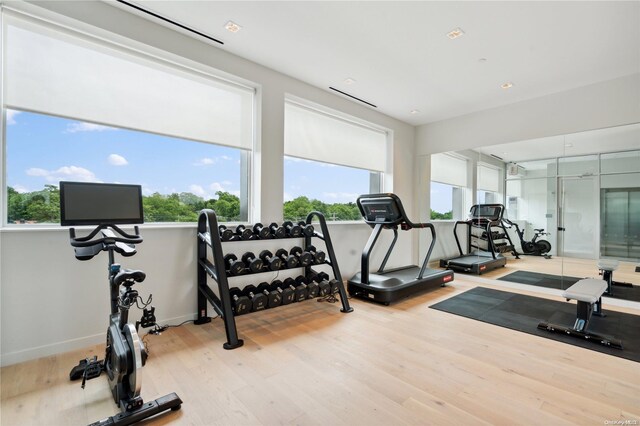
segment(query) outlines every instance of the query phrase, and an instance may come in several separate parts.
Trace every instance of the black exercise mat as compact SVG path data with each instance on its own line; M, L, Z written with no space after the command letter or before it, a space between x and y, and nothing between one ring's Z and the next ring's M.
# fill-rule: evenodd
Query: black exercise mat
M549 288L562 289L566 289L582 278L566 276L560 276L548 274L519 270L499 278L497 280L526 284ZM640 285L627 286L613 285L613 295L607 297L640 302Z
M576 304L561 302L503 291L480 287L476 287L463 293L431 306L430 308L496 325L578 346L638 362L640 362L640 316L607 310L606 303L604 307L605 317L592 316L589 326L589 331L622 340L624 349L615 349L581 339L557 333L547 332L536 327L541 322L572 327L576 318Z

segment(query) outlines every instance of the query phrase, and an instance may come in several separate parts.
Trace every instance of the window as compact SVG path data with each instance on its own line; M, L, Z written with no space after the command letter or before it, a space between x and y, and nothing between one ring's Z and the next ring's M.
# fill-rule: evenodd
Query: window
M482 164L477 164L477 204L503 204L500 188L501 188L501 172L497 168Z
M315 210L324 214L327 220L360 220L361 216L356 204L357 197L362 194L382 192L383 172L386 166L387 138L386 132L355 122L295 103L287 101L285 105L284 216L286 220L304 220L310 211Z
M252 146L254 89L218 79L203 71L184 67L81 34L4 10L4 96L6 164L7 221L11 223L57 222L57 187L60 180L100 181L142 184L145 189L145 213L148 221L195 221L198 208L215 206L224 220L248 220L248 174Z
M431 185L430 189L431 209L431 220L461 220L466 216L467 210L465 204L468 178L467 177L467 160L448 154L433 154L431 157Z
M13 224L60 223L58 181L131 182L143 185L143 203L146 222L173 222L196 221L200 209L214 208L222 220L240 220L240 198L241 164L246 154L243 150L85 122L17 110L7 110L6 148L7 158L6 172L8 201L7 221ZM175 170L185 170L189 173L174 173Z

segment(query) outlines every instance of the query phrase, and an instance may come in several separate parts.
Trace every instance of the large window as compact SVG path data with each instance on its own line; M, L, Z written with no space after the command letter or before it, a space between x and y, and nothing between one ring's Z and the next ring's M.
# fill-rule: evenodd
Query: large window
M193 221L198 207L215 207L224 220L247 220L249 200L248 175L253 139L254 89L218 79L204 69L189 68L63 28L5 11L3 15L4 33L4 96L6 164L6 220L11 223L56 222L57 187L60 180L100 181L143 184L144 192L147 221Z
M172 222L195 221L201 208L214 208L222 220L241 220L240 198L241 166L246 156L243 150L84 122L46 115L9 109L7 113L6 146L7 163L6 174L8 197L7 220L12 224L59 223L58 181L117 182L138 183L142 185L145 222ZM188 173L174 173L177 169Z
M466 214L466 205L465 203L468 184L467 172L468 164L467 160L459 157L448 154L433 154L431 157L431 184L430 188L431 210L431 220L460 220L464 218Z
M503 202L501 192L501 187L502 173L498 168L483 164L477 164L477 204L502 204Z
M383 173L386 163L387 141L386 132L289 101L285 105L284 216L286 220L303 220L310 211L314 210L322 212L328 220L357 220L361 218L356 202L357 197L362 194L382 192Z

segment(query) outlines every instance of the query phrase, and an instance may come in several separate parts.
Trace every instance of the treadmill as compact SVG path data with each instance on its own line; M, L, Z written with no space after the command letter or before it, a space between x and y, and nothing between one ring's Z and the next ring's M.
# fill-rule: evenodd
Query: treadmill
M498 242L497 240L506 240L511 241L502 222L504 211L504 206L500 204L481 204L473 205L470 211L471 218L466 221L456 221L453 232L460 255L454 258L440 260L440 266L452 270L465 273L482 274L506 265L506 258L500 253L513 249L513 245ZM457 231L458 225L465 225L467 229L467 238L468 248L466 253L462 250Z
M400 200L394 193L378 194L361 195L357 200L358 207L366 223L374 229L363 251L361 261L361 271L353 276L348 282L348 293L353 296L360 297L387 305L400 299L434 286L443 286L448 282L453 281L454 275L452 271L446 270L433 270L426 267L435 244L436 238L435 229L431 223L413 223L407 217ZM384 269L398 238L398 229L399 225L401 230L406 231L416 228L428 228L431 233L431 243L421 267L413 265L386 270ZM394 237L381 265L376 273L369 273L369 259L377 240L383 229L393 230Z

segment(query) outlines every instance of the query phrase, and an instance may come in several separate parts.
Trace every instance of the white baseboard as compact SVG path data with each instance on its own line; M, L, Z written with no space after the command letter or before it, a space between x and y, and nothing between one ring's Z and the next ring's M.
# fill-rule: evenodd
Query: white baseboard
M105 333L100 333L94 335L58 342L36 347L29 348L12 352L0 354L0 367L3 367L39 358L76 350L95 345L100 344L105 342ZM177 325L184 321L196 319L197 315L195 313L173 318L160 320L156 321L161 325L168 324Z

